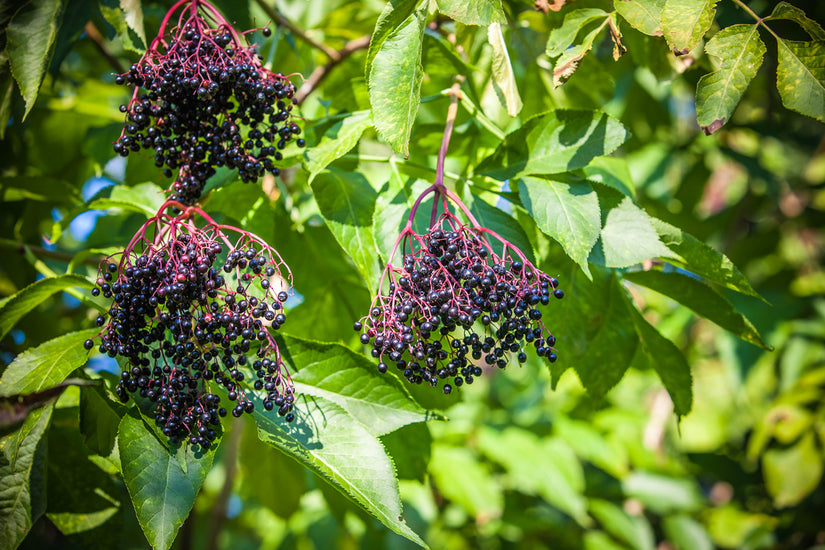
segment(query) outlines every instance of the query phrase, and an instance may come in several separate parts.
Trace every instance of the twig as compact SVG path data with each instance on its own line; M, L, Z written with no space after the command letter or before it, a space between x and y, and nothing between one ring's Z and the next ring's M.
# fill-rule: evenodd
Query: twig
M87 36L92 41L103 56L118 74L122 74L126 72L126 70L120 62L109 50L102 35L91 21L88 21L85 26L84 29Z
M335 56L330 56L330 60L325 65L317 67L303 83L294 96L294 103L301 104L306 98L326 77L331 70L342 62L353 53L359 50L368 48L371 36L367 35L350 41L340 50L335 51Z
M332 60L339 56L339 52L328 46L311 38L307 34L292 23L271 6L265 3L264 0L255 0L256 2L269 17L277 22L278 25L287 29L293 34L311 46L322 52Z

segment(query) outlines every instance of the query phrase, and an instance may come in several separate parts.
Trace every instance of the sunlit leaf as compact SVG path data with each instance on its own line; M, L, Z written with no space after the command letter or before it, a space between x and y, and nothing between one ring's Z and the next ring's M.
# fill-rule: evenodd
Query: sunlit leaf
M662 32L660 22L663 9L665 4L665 0L621 0L614 2L614 9L633 27L637 30L645 34L652 36L661 36Z
M500 103L511 117L515 117L521 110L523 105L518 89L506 44L502 32L501 23L495 22L488 26L488 41L493 49L492 66L493 86Z
M22 317L56 293L69 288L92 288L92 283L85 277L73 274L65 274L59 276L40 279L16 293L0 305L0 340L4 337Z
M668 44L677 55L685 55L695 48L704 35L709 29L715 16L717 0L666 0L661 15L661 27Z
M624 197L618 205L608 210L605 219L601 232L602 253L605 265L609 267L626 267L634 265L648 259L660 257L671 257L675 255L661 241L647 213L634 203L630 197Z
M467 2L463 0L437 0L438 11L442 14L460 23L467 25L472 25L487 26L493 23L501 23L506 21L500 0L480 0L472 2Z
M320 140L307 151L307 168L310 173L309 178L310 182L325 168L332 162L347 153L356 145L364 131L372 124L370 111L358 111L346 115L335 122L326 130Z
M801 42L789 41L779 39L778 47L777 87L785 107L820 121L825 121L825 40L817 40L809 42Z
M823 474L823 457L816 444L816 439L813 431L809 431L798 442L786 449L777 448L766 451L762 460L763 473L767 490L773 499L776 506L780 508L796 505L817 488Z

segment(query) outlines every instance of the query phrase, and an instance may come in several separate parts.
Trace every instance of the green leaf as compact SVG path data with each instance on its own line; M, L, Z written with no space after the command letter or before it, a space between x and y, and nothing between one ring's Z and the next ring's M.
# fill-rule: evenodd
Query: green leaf
M563 370L572 365L590 395L601 397L621 379L630 364L638 345L638 337L633 327L631 313L623 296L625 291L614 272L596 265L591 266L592 282L576 267L570 263L570 268L559 274L560 285L567 297L556 303L548 314L559 322L548 326L557 337L558 360L551 368L554 384Z
M457 22L467 25L489 26L494 23L502 23L506 22L506 18L504 14L500 0L481 0L470 2L463 0L437 0L437 7L439 12Z
M701 523L688 515L684 515L680 514L664 518L662 522L662 527L667 539L675 544L677 548L691 548L697 550L713 550L716 548L707 531Z
M413 14L420 0L390 0L387 4L379 17L374 30L371 36L365 67L365 75L368 79L371 72L373 62L377 54L382 48L387 39Z
M578 68L579 64L586 54L592 49L597 36L609 23L610 15L604 18L601 24L591 30L575 45L567 48L556 61L553 72L553 82L555 87L560 86L567 81Z
M296 419L289 424L264 411L262 407L256 407L253 414L258 425L258 434L261 440L289 455L301 463L375 517L393 531L424 547L423 541L405 524L401 515L402 507L392 463L379 441L364 428L363 424L350 416L343 408L323 397L298 398L295 408Z
M32 411L20 429L0 439L0 550L12 550L18 547L31 528L34 519L33 514L34 482L37 475L33 470L43 465L38 464L36 457L41 448L41 440L48 426L54 406L50 404L42 408Z
M634 203L630 197L624 197L617 206L608 210L601 233L602 251L605 266L620 268L635 265L645 260L660 257L673 257L674 253L662 243L647 213Z
M635 498L639 500L654 513L662 515L678 512L686 512L699 510L705 505L705 500L694 478L677 478L638 470L632 473L622 481L622 492L628 498Z
M372 123L370 110L363 110L344 115L327 129L319 142L310 148L307 152L307 159L306 168L310 171L309 179L310 183L328 165L348 152L357 144L362 134Z
M661 25L663 33L671 49L678 55L684 55L690 52L699 42L710 27L715 17L715 7L718 0L666 0L661 15Z
M150 544L156 549L167 550L172 544L180 527L189 514L201 485L211 467L216 447L216 442L206 453L200 452L196 453L187 447L185 453L186 473L182 468L178 458L158 440L155 433L133 408L120 422L118 437L118 446L122 464L123 479L131 497L139 523Z
M821 122L825 121L825 40L817 40L809 42L788 41L779 39L778 47L777 87L784 106L789 109L813 118Z
M101 331L97 327L64 335L48 341L34 348L29 349L18 355L6 369L0 381L0 397L37 392L54 386L60 383L74 370L84 365L88 358L89 353L83 345L86 340L94 337Z
M757 24L751 25L734 25L721 30L704 46L707 54L719 58L720 64L717 70L702 77L697 85L696 96L697 121L708 136L718 130L730 117L745 91L761 65L766 48L759 36Z
M598 239L601 227L600 209L597 195L589 183L565 183L528 177L524 177L519 181L519 191L522 204L535 220L539 228L546 234L561 244L565 251L582 269L586 275L590 277L587 259L591 249Z
M54 43L61 23L63 4L60 0L31 0L15 13L6 29L7 42L6 47L12 73L17 83L25 102L24 120L33 107L52 55Z
M546 53L548 57L554 58L563 54L570 46L574 44L579 33L583 28L589 24L602 19L606 20L609 14L604 10L592 8L574 10L567 13L561 26L552 30L548 38L546 49Z
M589 499L589 510L605 530L621 541L627 544L632 548L638 550L653 550L655 541L651 527L644 517L634 518L615 504L609 501L600 499Z
M735 310L734 306L723 296L703 282L693 277L675 272L665 273L661 271L650 270L627 273L624 275L625 279L641 285L667 296L746 341L767 350L773 349L766 344L748 319Z
M521 491L539 495L550 504L563 511L581 525L587 525L590 520L586 512L587 502L583 494L585 486L584 473L580 463L570 447L559 438L540 438L529 431L514 427L508 427L501 431L485 427L478 432L478 442L480 450L491 459L504 467L513 487Z
M66 274L58 276L40 279L21 290L0 305L0 340L4 337L17 323L23 317L54 294L68 288L92 288L93 284L83 276L72 274Z
M618 479L623 478L629 471L628 457L624 448L613 445L589 422L573 419L562 415L554 423L554 428L559 437L563 439L575 452L581 458L588 461Z
M613 3L614 8L632 27L641 32L650 36L660 36L663 34L661 28L661 19L662 13L666 0L620 0Z
M299 393L322 397L339 405L352 417L360 422L371 435L384 435L410 423L421 422L435 417L417 404L394 375L378 373L376 363L340 344L329 344L291 337L285 337L286 347L283 353L295 372L293 379Z
M647 321L628 299L628 306L632 312L633 322L640 338L641 350L648 363L658 375L662 381L672 400L676 414L680 416L688 415L692 407L692 376L690 367L683 354L675 344L660 334L658 330Z
M810 19L806 16L804 11L784 1L777 4L770 16L764 19L765 21L780 20L789 20L798 23L810 37L816 40L825 40L825 31L819 23Z
M469 449L442 444L434 444L429 468L432 479L440 493L447 499L461 506L478 520L486 521L501 516L504 504L503 489Z
M134 186L120 185L112 187L108 198L100 198L93 201L88 205L88 209L102 209L119 208L145 215L149 217L155 216L166 199L164 191L154 183L146 182Z
M3 201L8 202L27 200L33 200L47 202L76 203L81 202L80 195L76 187L63 180L40 176L15 176L0 179L0 197Z
M470 190L465 188L462 199L481 226L494 231L500 236L519 249L532 264L536 262L533 252L533 247L523 228L512 216L481 198L473 194ZM496 240L488 235L487 239L494 248L498 248Z
M493 88L500 103L511 117L516 117L523 107L506 44L501 29L501 23L495 22L488 26L488 41L492 48L492 78ZM462 1L462 5L473 5L476 3L467 3Z
M623 194L631 197L635 197L635 189L628 165L628 161L624 158L616 157L597 157L581 170L589 181L601 183L617 190Z
M518 129L507 135L502 143L493 154L478 165L476 172L501 180L528 174L550 174L566 172L584 167L594 158L611 153L627 139L628 131L620 122L606 114L595 111L569 110L556 110L530 118Z
M423 68L421 64L423 32L427 14L421 10L408 16L400 26L389 34L375 55L368 76L369 94L372 107L374 125L380 136L388 142L395 150L409 155L409 141L420 103L420 89L423 76Z
M122 413L117 413L122 407L106 398L103 390L98 387L81 387L79 405L79 428L83 436L83 440L87 447L101 456L109 456L113 450Z
M141 55L147 44L144 27L141 0L100 0L101 15L114 27L119 39L125 48Z
M823 460L822 455L817 448L814 431L810 431L796 443L787 449L770 449L763 455L762 466L765 483L768 492L774 500L774 504L778 509L796 505L815 490L823 476Z
M663 243L679 257L671 258L670 261L710 281L721 285L725 287L750 296L759 297L745 277L738 269L731 260L721 253L687 233L678 228L660 220L652 218L652 222Z
M323 172L316 177L311 186L321 213L328 227L340 245L350 256L370 289L377 289L383 268L374 244L372 220L377 194L361 173L346 172L332 168Z

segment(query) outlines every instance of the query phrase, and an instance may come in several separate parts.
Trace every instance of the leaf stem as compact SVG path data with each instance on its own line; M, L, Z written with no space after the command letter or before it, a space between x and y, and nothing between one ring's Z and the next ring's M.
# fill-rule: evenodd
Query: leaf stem
M731 0L750 15L756 20L757 25L761 25L763 27L771 34L772 34L777 41L782 39L769 27L765 24L764 19L760 17L747 5L741 0Z
M336 60L341 61L342 53L324 44L313 39L282 15L273 7L262 0L254 0L264 12L279 25L287 29L293 34L312 47L320 51L331 60Z

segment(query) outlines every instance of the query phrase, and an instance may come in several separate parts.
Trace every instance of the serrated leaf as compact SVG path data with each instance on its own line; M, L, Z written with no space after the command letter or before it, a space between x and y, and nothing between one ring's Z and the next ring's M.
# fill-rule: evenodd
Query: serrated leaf
M674 405L674 409L677 415L682 416L687 415L692 407L692 376L690 367L681 351L672 342L661 335L657 329L650 324L627 298L628 306L631 311L634 324L640 340L641 350L650 366L655 370L669 394Z
M423 76L423 68L421 63L423 34L426 14L420 11L412 14L395 30L389 34L380 49L376 54L368 77L369 94L373 113L373 123L380 136L388 142L394 150L409 155L409 140L418 110L420 101L420 89Z
M520 175L561 173L584 167L594 158L611 153L628 138L628 131L620 122L606 114L595 111L571 110L556 110L527 119L523 126L507 135L502 143L491 156L481 162L476 172L501 180L512 178Z
M691 52L710 28L715 16L715 7L718 0L666 0L661 16L661 28L670 48L678 55L684 55Z
M488 203L481 198L474 195L470 190L465 188L462 198L464 202L481 226L494 231L500 236L519 249L531 263L535 263L532 245L523 228L514 218L495 206ZM494 248L499 248L498 241L488 235L487 239Z
M748 319L738 312L728 300L709 286L698 279L676 272L667 273L652 270L627 273L624 275L627 280L644 286L667 296L698 314L712 321L735 335L748 342L768 350L773 349L766 344Z
M307 151L307 161L306 166L310 173L309 178L310 182L324 169L331 163L348 152L356 145L364 131L372 124L370 111L365 110L346 114L329 127L321 138L319 142Z
M117 435L122 413L118 413L120 406L107 399L102 389L98 387L81 387L79 405L79 428L87 447L101 456L109 456L113 449Z
M376 290L383 268L374 246L372 219L377 194L364 177L358 173L330 169L319 174L311 184L319 209L328 227L340 245L352 259L370 289Z
M324 397L298 398L295 408L295 421L287 423L264 411L262 407L256 407L253 414L258 425L258 434L261 440L287 454L304 465L379 520L390 529L423 547L424 543L406 524L401 516L402 506L392 464L380 442L342 408Z
M717 70L703 76L697 84L696 97L697 121L707 135L712 134L728 120L762 63L766 48L759 36L757 24L751 25L735 25L725 28L715 35L705 46L706 53L719 59L720 64Z
M133 408L120 422L118 434L118 446L122 464L123 479L129 492L140 525L149 542L155 549L168 550L175 538L180 527L189 514L199 490L212 464L217 442L205 453L201 451L197 453L187 448L185 452L186 472L182 469L178 458L158 440L154 432Z
M101 13L108 23L112 25L117 33L119 39L126 49L140 54L146 46L146 40L143 22L143 14L140 0L101 0L99 5Z
M598 197L589 183L565 183L528 177L524 177L519 184L519 190L521 201L527 211L532 215L541 231L560 243L566 252L582 269L586 275L590 277L587 259L591 249L598 239L601 227L601 221Z
M628 162L625 158L619 157L600 157L595 159L582 169L585 177L590 181L601 183L613 188L630 197L635 197L635 189L632 177L629 169Z
M118 208L143 214L149 217L155 216L166 199L164 192L159 186L149 182L145 182L134 186L120 185L112 187L108 198L100 198L93 201L88 205L88 209L103 209Z
M618 268L632 266L648 259L660 257L673 257L674 253L662 243L647 213L634 203L630 197L624 197L618 205L608 211L601 232L602 252L605 266Z
M467 25L487 26L493 23L502 23L507 21L500 0L479 0L471 2L464 0L437 0L437 6L439 13L447 16L457 22Z
M779 39L778 44L777 88L784 106L789 109L813 118L821 122L825 121L825 40L817 40L809 42L800 42L790 41Z
M574 44L579 33L585 26L601 19L606 20L609 14L603 10L594 8L572 10L566 14L561 26L552 30L548 38L546 49L546 53L548 57L554 58L563 54L570 46Z
M41 279L22 289L0 305L0 340L17 324L20 319L54 294L68 288L92 288L93 284L89 280L82 276L74 274L66 274L58 276Z
M747 295L759 297L747 280L730 259L721 253L678 228L652 217L652 222L663 243L679 257L675 259L671 258L671 262L684 268L710 281Z
M501 516L504 504L503 488L490 475L486 469L469 449L441 444L433 445L429 469L433 480L440 493L466 510L476 519L485 521Z
M74 370L84 365L89 355L83 344L87 339L94 338L101 329L95 328L70 333L53 339L19 354L5 370L0 381L0 397L37 392L58 385Z
M816 489L823 474L823 463L822 456L817 447L814 432L809 430L798 442L786 449L771 449L765 452L762 459L762 466L765 483L768 492L772 497L777 508L783 508L797 504Z
M378 19L374 30L371 36L365 67L365 75L368 79L371 73L373 61L378 52L381 50L385 42L391 34L403 24L414 12L420 0L390 0L386 5Z
M663 9L666 0L618 0L614 2L614 8L632 27L641 32L650 36L662 36L662 32L660 23Z
M7 42L6 47L12 73L17 83L25 102L24 120L33 107L50 61L55 40L61 23L63 4L60 0L31 0L15 13L6 29Z
M340 344L323 343L292 337L285 337L286 346L283 357L292 365L294 383L299 393L326 398L345 409L349 415L361 422L370 434L380 436L391 432L407 424L424 421L436 417L418 405L396 377L378 372L376 363Z
M517 116L523 105L518 89L506 44L501 29L501 23L495 22L488 26L488 41L492 48L492 78L493 88L501 104L512 118Z
M30 530L34 519L32 509L34 468L38 466L35 459L43 437L52 415L53 405L32 411L19 430L0 439L0 550L12 550L18 547Z
M807 17L804 11L784 1L776 5L770 16L764 19L765 21L778 20L789 20L798 23L810 37L816 40L825 40L825 31L819 23Z
M492 460L502 465L507 472L513 486L520 491L539 495L549 503L566 513L581 525L587 525L591 519L586 514L587 502L583 494L585 486L584 472L572 449L560 438L541 438L524 429L512 427L499 431L484 426L478 433L478 445L481 451Z

